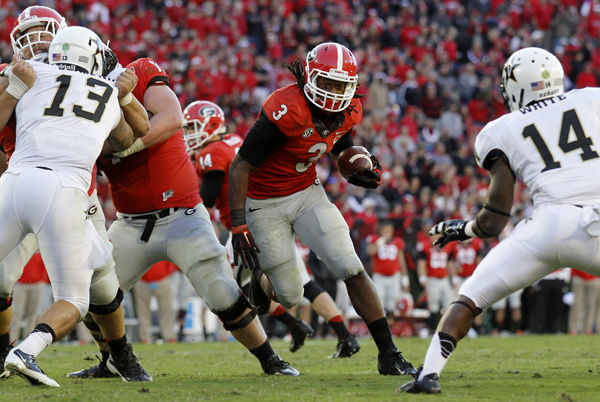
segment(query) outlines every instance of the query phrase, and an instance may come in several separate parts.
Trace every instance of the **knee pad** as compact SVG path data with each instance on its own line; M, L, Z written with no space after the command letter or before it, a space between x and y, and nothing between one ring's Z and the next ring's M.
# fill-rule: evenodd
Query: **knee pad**
M245 295L241 294L237 301L229 309L222 311L214 312L221 320L226 330L230 331L243 328L250 324L256 315L256 311L251 304ZM247 309L252 309L238 321L234 323L230 322L241 316Z
M324 289L315 282L311 280L303 286L304 290L304 297L305 297L312 303L320 294L324 292Z
M89 291L90 297L90 305L101 306L110 304L115 297L115 294L120 291L118 278L114 269L114 263L111 263L95 271L92 277ZM95 313L97 311L91 311Z
M0 312L7 310L12 304L12 298L10 297L6 298L0 298Z
M121 304L123 297L123 291L119 288L115 297L110 303L103 305L89 304L89 312L95 314L99 314L104 315L109 314L117 310Z

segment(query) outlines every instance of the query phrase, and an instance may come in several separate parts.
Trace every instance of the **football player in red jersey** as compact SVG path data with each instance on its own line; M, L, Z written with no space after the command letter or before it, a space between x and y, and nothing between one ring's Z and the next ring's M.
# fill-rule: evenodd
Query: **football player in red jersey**
M419 238L416 246L418 254L417 267L419 282L423 287L427 295L427 299L428 309L431 315L428 321L429 329L434 330L439 320L442 312L449 306L453 299L455 292L452 286L451 279L454 275L454 265L449 261L449 257L451 250L451 245L440 249L433 247L431 240L423 233Z
M409 290L409 281L406 261L404 256L405 242L400 238L394 236L394 224L390 221L384 221L379 226L379 231L380 235L369 235L366 240L367 242L367 253L372 257L373 265L373 281L383 303L384 309L388 317L392 318L396 308L397 304L402 297L402 292L407 293Z
M121 289L128 291L153 264L159 261L170 261L177 265L190 281L198 295L203 298L210 310L218 316L233 336L256 356L266 374L299 375L296 370L274 353L253 307L243 294L233 279L225 248L219 243L207 211L200 196L197 178L182 137L182 112L176 95L169 87L169 79L164 69L151 58L141 58L130 63L138 78L138 83L132 94L142 102L151 117L149 134L136 140L128 150L114 154L112 159L99 159L99 166L107 176L113 202L118 212L117 219L109 229L108 234L113 246L113 255ZM90 371L100 370L104 362L96 366L70 375L81 376Z
M330 151L335 157L343 150L353 145L351 129L360 122L362 115L361 101L355 96L358 80L356 59L345 46L331 42L318 45L308 53L305 69L301 60L295 59L288 67L297 79L297 83L276 90L264 102L258 119L247 135L230 168L230 203L235 260L241 259L245 266L253 270L254 288L258 282L269 297L288 307L298 304L303 296L302 280L294 256L294 236L296 235L323 260L326 266L345 282L353 306L367 325L379 350L378 369L381 374L415 374L415 368L404 359L394 344L390 328L377 293L354 249L347 225L339 210L329 200L318 180L315 168L316 162ZM349 183L375 189L381 181L380 165L374 159L374 170L366 169L349 177Z
M219 106L209 101L194 101L184 109L184 137L189 155L194 155L198 175L202 179L200 192L206 207L210 208L214 206L219 210L221 223L230 231L232 227L229 210L228 183L229 167L242 143L242 138L234 134L224 134L226 130L224 114ZM338 343L334 357L349 357L359 351L360 347L357 337L349 332L336 305L330 296L320 286L310 279L302 258L297 257L303 277L304 296L311 302L313 309L329 323L338 336ZM313 331L308 324L290 314L277 302L271 301L259 314L268 313L288 326L292 336L290 351L295 352L302 347L307 337L312 335ZM240 270L239 265L234 267L234 276L244 292L248 293L250 274L248 270ZM233 264L233 251L231 245L231 231L226 246L230 260Z
M114 364L115 371L120 373L131 372L131 367L141 369L126 340L123 312L121 305L122 295L114 269L114 263L112 259L107 265L95 271L92 280L90 291L90 313L94 315L107 338L112 340L110 350L119 357ZM41 6L31 6L24 10L19 16L11 33L11 41L14 53L26 59L32 59L47 63L48 48L55 34L66 27L65 19L53 9ZM12 315L10 294L25 265L39 247L34 236L28 235L0 264L0 363L2 363L9 349L9 327ZM132 70L125 70L115 79L119 92L118 98L125 118L133 129L136 136L142 136L147 132L149 124L146 112L142 105L130 95L138 79ZM108 246L104 215L98 201L95 188L95 168L88 193L90 200L88 214L95 227ZM8 161L15 148L15 127L16 121L13 117L8 125L0 132L0 146L6 154ZM129 376L128 380L146 380L151 379L142 368L136 378ZM110 59L106 48L102 76L107 76ZM0 88L5 89L7 78L0 78ZM7 168L0 166L0 174Z

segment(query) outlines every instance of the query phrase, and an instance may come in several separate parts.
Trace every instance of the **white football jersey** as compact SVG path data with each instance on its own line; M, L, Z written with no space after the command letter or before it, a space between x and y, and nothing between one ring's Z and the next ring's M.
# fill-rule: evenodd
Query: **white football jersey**
M477 136L475 144L475 149L478 165L489 170L500 151L505 154L513 172L528 187L535 206L546 203L557 204L589 205L600 203L600 88L586 88L576 90L540 101L532 105L505 115L487 124Z
M117 97L118 91L113 82L95 75L60 69L56 66L30 61L37 75L35 83L20 99L15 110L17 123L15 151L11 158L7 173L17 173L31 167L41 166L49 168L59 173L62 186L79 188L87 192L91 179L91 171L107 137L120 120L121 113Z

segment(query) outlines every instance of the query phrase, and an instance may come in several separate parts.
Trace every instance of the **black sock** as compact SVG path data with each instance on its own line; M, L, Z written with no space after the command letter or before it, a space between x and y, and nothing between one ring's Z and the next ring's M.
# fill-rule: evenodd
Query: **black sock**
M286 311L286 312L278 316L273 317L283 323L291 329L296 327L299 321L296 317L294 317Z
M8 331L6 334L0 335L0 351L2 351L6 349L9 346L10 342L10 337Z
M395 344L393 343L391 331L387 319L384 317L368 324L367 326L374 341L375 342L380 354L391 354L397 350Z
M108 344L112 352L117 353L121 352L125 347L127 344L127 337L126 335L121 338L113 340L108 341Z
M260 362L264 362L265 361L274 354L274 352L268 340L266 340L262 345L254 349L249 350Z
M350 336L350 334L344 322L333 322L331 321L328 323L335 332L339 340L346 339Z

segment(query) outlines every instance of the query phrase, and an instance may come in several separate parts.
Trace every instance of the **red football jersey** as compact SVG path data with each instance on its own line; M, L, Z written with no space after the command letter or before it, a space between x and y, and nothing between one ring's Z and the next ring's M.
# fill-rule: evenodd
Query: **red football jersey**
M101 168L105 173L109 181L109 186L113 202L117 211L124 213L140 213L174 207L193 207L201 201L197 179L193 166L187 154L181 130L166 140L122 159L116 158L110 159L100 158ZM144 95L148 87L154 85L167 85L169 81L167 74L153 59L143 58L132 62L126 67L133 67L138 78L138 83L132 93L143 105Z
M226 134L222 140L212 142L202 149L196 156L196 167L198 175L201 177L207 172L214 170L219 170L225 173L224 181L220 192L216 200L216 206L220 214L220 221L227 229L231 229L232 225L230 216L228 190L229 187L228 182L229 168L243 141L240 136L233 134Z
M452 245L448 244L441 249L432 246L431 241L428 239L420 239L417 243L417 251L425 253L427 257L427 277L443 278L447 277L448 273L447 269L448 265L448 258L450 254Z
M466 278L472 275L477 265L477 257L482 249L483 247L483 241L479 238L474 238L468 242L458 242L450 243L451 247L451 257L455 260L459 267L458 276Z
M270 155L262 165L249 175L248 194L251 198L262 199L289 195L304 189L314 183L317 177L315 165L318 160L330 151L335 143L347 132L362 119L362 107L359 99L354 98L345 113L345 121L334 133L327 133L324 138L317 130L314 125L308 103L302 90L295 83L274 91L264 102L263 109L268 119L275 124L286 137L286 141Z
M15 149L16 133L16 121L13 113L6 125L0 132L0 145L3 149L6 154L7 163ZM3 62L0 66L0 73L10 64L4 63Z
M393 237L391 242L386 242L378 248L377 252L373 257L373 272L383 275L390 276L402 271L401 270L400 262L398 261L399 255L405 248L405 243L401 238ZM380 237L380 236L373 235L367 237L367 242L370 243L375 244Z
M147 282L154 282L162 280L166 278L171 275L174 271L178 269L174 263L167 261L161 261L154 264L146 273L141 279L142 281Z
M49 282L48 276L40 253L36 252L29 261L24 268L21 276L18 281L19 283L28 284L32 284L40 282Z

